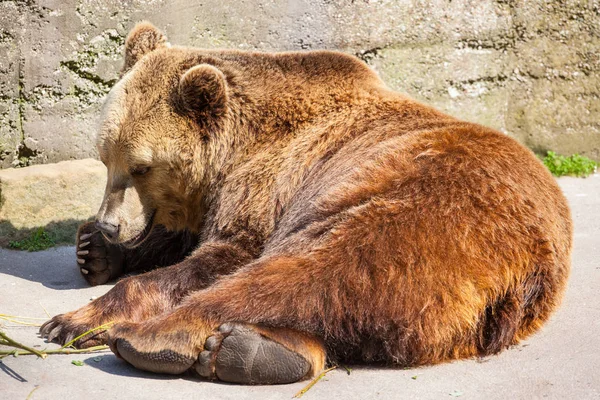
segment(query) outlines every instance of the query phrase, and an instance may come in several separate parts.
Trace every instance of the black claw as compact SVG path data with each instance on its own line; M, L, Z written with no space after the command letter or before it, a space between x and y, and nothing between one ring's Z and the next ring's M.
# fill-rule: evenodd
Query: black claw
M47 321L40 327L39 332L39 333L42 338L47 337L48 333L56 326L57 322L55 316L53 319Z
M69 333L64 340L64 343L63 344L69 343L75 336L74 333Z
M52 342L54 339L58 338L62 330L62 326L60 325L58 325L48 334L47 339L48 342Z

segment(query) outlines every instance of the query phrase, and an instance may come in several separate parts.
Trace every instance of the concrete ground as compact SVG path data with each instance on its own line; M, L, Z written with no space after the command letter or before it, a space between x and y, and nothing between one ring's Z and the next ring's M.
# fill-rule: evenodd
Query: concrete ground
M378 399L400 398L441 399L458 397L466 399L532 399L536 398L577 399L600 398L600 266L600 175L585 179L563 178L559 181L571 204L575 226L575 242L572 274L563 304L543 330L522 344L493 357L408 370L353 367L349 375L344 369L334 370L304 394L303 399ZM247 387L202 381L194 376L164 376L140 371L117 359L109 350L98 354L56 355L43 360L32 356L6 357L0 364L0 398L5 399L38 399L79 398L88 400L122 398L169 399L192 398L215 399L290 399L305 386L306 382L288 385ZM76 271L73 247L63 247L36 253L0 250L0 314L47 318L46 311L52 315L72 310L110 289L110 284L90 289ZM37 328L21 326L0 320L3 330L18 341L39 348L55 348L36 337ZM72 360L83 360L83 366L73 365Z

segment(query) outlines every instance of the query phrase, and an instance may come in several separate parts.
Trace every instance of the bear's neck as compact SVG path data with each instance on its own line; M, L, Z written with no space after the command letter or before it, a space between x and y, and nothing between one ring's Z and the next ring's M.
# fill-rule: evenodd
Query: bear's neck
M239 57L246 57L247 53L235 53L222 55L217 67L226 74L229 87L229 114L219 133L211 137L209 158L202 156L204 160L210 160L202 191L208 220L215 218L221 221L230 217L222 215L215 217L215 205L257 203L252 208L273 208L267 201L272 197L277 177L281 175L286 156L297 141L314 136L316 131L327 130L323 128L334 121L344 122L353 114L352 109L360 108L371 103L378 103L388 92L377 76L363 63L351 57L337 53L321 52L300 53L264 54L249 53L249 58L241 62ZM256 222L262 231L268 231L272 218L268 217ZM271 68L265 68L265 63L271 64Z
M230 97L230 119L224 129L228 143L224 146L231 150L227 158L239 159L233 153L241 152L241 156L261 151L266 147L287 142L301 134L306 127L310 127L344 113L351 107L356 107L380 97L385 85L367 65L353 57L338 52L316 51L272 54L237 52L220 54L218 68L222 69L228 78Z

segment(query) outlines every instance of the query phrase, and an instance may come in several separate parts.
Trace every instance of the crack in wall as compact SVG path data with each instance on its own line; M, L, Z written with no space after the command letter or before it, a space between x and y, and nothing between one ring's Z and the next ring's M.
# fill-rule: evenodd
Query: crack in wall
M373 60L374 59L379 57L380 56L380 52L386 48L388 47L386 46L380 46L368 49L359 51L354 54L356 57L360 59L366 63L370 65Z
M89 81L97 85L104 90L109 90L116 83L117 79L112 79L106 80L97 75L87 71L81 68L79 63L72 60L60 62L61 66L65 67L80 77Z
M104 78L94 71L102 58L112 60L120 59L125 38L113 29L108 29L88 42L83 49L75 53L72 59L60 62L59 66L70 72L80 79L79 84L75 84L71 90L70 94L76 97L80 103L86 106L90 106L96 104L112 87L117 82L118 78L115 72L114 77L108 78Z
M18 121L20 136L20 142L17 146L15 153L16 153L16 158L13 162L13 167L24 167L29 165L33 159L39 155L38 150L29 148L25 142L26 139L24 127L25 113L25 104L27 100L24 94L24 77L23 73L24 59L20 57L18 71Z
M18 96L17 100L18 120L18 124L20 136L20 141L15 150L15 161L13 161L13 167L24 167L29 165L33 159L39 155L38 150L29 148L25 142L26 139L24 127L26 98L24 94L24 78L23 69L25 60L20 57L18 67Z

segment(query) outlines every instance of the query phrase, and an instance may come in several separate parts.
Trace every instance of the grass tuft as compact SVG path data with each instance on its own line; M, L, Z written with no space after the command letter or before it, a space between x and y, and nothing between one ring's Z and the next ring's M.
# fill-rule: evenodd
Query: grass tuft
M558 155L554 152L548 151L546 155L543 159L543 162L553 175L558 177L568 175L568 176L585 177L589 176L597 171L598 163L586 157L575 154L569 157Z
M29 237L19 241L13 241L9 242L9 247L14 249L30 251L39 251L47 249L55 246L55 240L49 236L47 232L45 232L43 228L40 228L35 231Z

